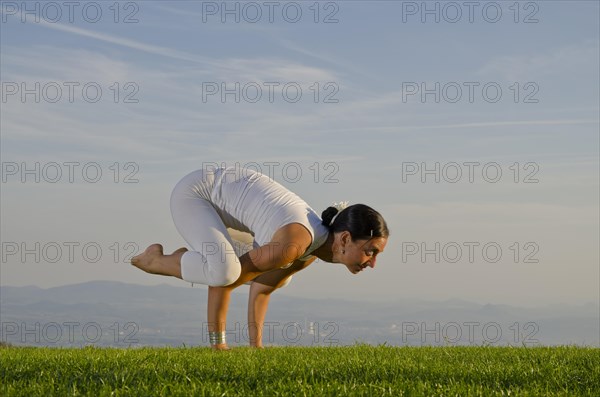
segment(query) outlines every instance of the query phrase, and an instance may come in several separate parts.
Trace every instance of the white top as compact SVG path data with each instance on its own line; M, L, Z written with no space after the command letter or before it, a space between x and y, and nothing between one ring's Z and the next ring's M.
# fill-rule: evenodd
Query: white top
M227 167L221 167L214 170L205 171L204 179L209 182L206 192L210 194L210 200L226 227L252 234L254 238L254 247L261 246L271 241L273 234L281 227L291 223L299 223L306 227L312 238L312 243L298 260L305 261L312 257L311 253L325 242L329 233L328 228L323 225L320 216L301 198L277 182L265 175L250 169Z

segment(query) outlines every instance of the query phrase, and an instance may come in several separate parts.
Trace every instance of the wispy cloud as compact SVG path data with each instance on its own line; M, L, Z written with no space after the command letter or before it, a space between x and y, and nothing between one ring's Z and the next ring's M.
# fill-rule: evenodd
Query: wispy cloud
M145 43L135 40L124 38L109 34L99 32L59 23L50 23L41 18L40 25L47 28L85 37L131 49L147 53L180 60L215 66L219 66L219 63L213 61L209 58L196 55L168 48Z
M435 125L407 125L379 126L370 126L369 131L386 132L393 132L404 131L408 132L420 130L456 129L491 127L524 126L549 126L572 125L589 125L600 124L600 120L586 119L574 119L570 120L526 120L504 121L496 121L473 123L441 124ZM333 127L326 130L320 130L320 132L331 131L341 132L364 131L364 127L360 127L354 128L350 127L344 128L337 128Z
M307 49L295 42L288 39L278 38L277 42L287 49L326 63L334 66L341 71L349 71L365 79L372 80L379 80L379 77L370 72L365 71L352 65L352 62L348 60L344 60L334 56L314 50ZM345 74L350 74L346 72Z
M589 77L596 75L591 71L597 71L599 67L599 55L600 41L589 39L581 43L563 46L546 53L534 52L530 55L513 55L496 57L489 60L477 73L483 76L501 76L507 81L529 81L533 78L538 79L544 79L553 76L571 76L575 72L575 76L584 74Z

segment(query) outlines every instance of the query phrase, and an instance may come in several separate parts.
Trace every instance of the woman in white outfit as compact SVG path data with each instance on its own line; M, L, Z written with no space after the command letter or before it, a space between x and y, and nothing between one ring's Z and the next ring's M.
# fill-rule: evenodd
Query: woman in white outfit
M209 285L208 310L209 337L212 347L219 350L226 349L225 332L226 315L231 291L236 287L245 283L250 283L248 326L251 346L262 347L262 329L270 295L274 290L288 284L292 274L305 268L318 258L327 262L342 263L354 274L375 265L377 255L384 250L389 234L385 220L378 212L363 204L328 207L320 217L304 200L267 176L249 169L229 167L223 167L210 170L199 170L186 175L174 188L171 197L171 212L176 228L192 249L181 248L166 256L160 244L154 244L131 260L133 265L149 273L176 277L192 283ZM253 249L238 257L234 248L234 243L226 228L249 233L254 236Z

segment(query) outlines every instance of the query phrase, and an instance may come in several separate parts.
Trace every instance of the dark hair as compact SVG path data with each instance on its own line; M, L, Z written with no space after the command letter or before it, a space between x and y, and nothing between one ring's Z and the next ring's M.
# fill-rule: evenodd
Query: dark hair
M351 235L352 241L363 239L369 239L375 237L389 237L389 230L386 223L381 214L369 206L362 204L354 204L342 210L330 226L331 221L338 212L337 208L333 207L329 207L322 212L322 224L328 227L331 232L349 231Z

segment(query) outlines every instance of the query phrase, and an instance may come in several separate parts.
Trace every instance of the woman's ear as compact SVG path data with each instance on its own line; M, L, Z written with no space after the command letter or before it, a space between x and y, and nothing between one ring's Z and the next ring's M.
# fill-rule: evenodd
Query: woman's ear
M340 240L341 242L344 246L350 243L351 239L351 235L349 231L343 231L342 233L341 231Z

